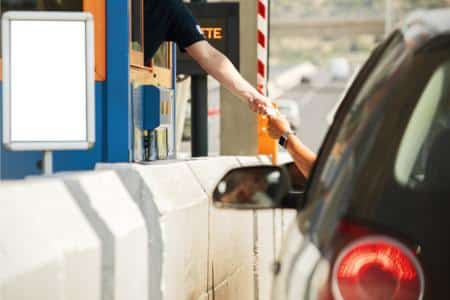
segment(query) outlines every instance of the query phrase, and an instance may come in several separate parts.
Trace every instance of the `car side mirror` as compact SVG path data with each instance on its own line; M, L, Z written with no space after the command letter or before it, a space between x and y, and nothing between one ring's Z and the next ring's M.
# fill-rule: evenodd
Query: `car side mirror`
M232 169L219 181L213 193L213 202L216 207L223 208L248 209L268 209L281 207L282 200L288 193L290 185L289 177L285 168L274 166L251 166Z

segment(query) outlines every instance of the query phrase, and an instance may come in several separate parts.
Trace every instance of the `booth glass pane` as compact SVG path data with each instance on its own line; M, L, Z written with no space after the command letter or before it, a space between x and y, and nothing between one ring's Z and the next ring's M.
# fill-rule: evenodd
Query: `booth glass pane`
M164 42L158 49L154 56L153 55L152 65L155 66L169 69L170 67L170 48L171 44L168 42Z
M136 51L143 51L143 1L141 0L132 0L131 5L132 12L131 29L131 33L132 49Z

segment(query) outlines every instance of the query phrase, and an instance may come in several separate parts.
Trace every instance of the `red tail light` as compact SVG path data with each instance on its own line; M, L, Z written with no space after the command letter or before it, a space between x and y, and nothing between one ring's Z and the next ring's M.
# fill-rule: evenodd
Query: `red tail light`
M332 294L336 300L370 300L381 299L404 300L421 299L423 294L423 287L424 283L422 270L417 260L411 251L401 244L390 238L376 236L359 239L349 244L339 255L334 266L332 277Z

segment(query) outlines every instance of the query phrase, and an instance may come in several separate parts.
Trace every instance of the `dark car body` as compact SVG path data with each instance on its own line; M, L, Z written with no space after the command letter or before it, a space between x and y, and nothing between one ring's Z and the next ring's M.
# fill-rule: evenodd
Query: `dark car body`
M357 241L382 240L396 245L413 264L417 272L417 291L409 296L395 294L400 288L393 283L392 290L359 297L359 299L450 299L450 9L414 13L374 51L353 82L336 114L334 122L327 135L306 188L304 209L299 212L296 224L289 231L275 269L273 299L349 299L336 292L336 264L345 249ZM365 284L356 281L354 289L360 289L359 295L365 295ZM367 291L379 291L376 286L370 286Z

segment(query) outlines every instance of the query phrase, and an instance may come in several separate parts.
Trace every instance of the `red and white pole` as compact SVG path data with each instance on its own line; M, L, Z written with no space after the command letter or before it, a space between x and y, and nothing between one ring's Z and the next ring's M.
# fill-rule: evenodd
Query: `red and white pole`
M262 95L267 95L268 71L269 22L269 0L257 0L257 89ZM277 164L277 157L278 149L277 142L269 136L267 131L268 119L266 116L258 115L258 153L261 154L271 155L273 164Z
M267 94L267 74L268 52L268 21L269 17L268 0L257 0L257 88L259 92L265 95Z

